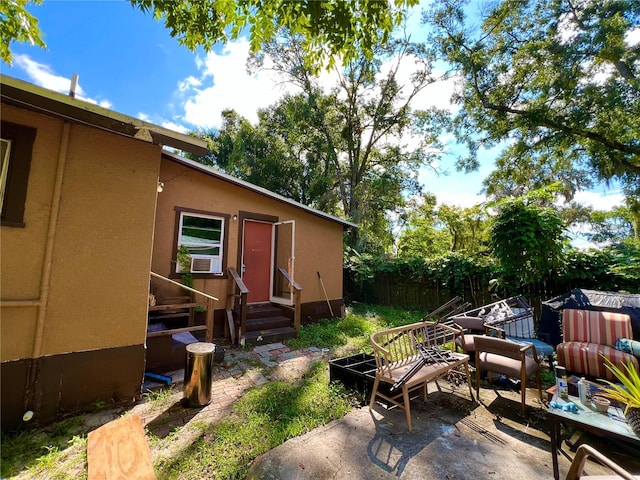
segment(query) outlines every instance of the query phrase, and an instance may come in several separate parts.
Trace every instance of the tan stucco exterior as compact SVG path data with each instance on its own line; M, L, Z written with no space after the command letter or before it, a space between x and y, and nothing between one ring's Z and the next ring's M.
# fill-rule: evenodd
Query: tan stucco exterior
M4 305L20 300L33 300L40 303L34 306L3 306L1 327L1 360L4 361L129 345L144 344L146 331L148 277L155 211L156 191L161 147L78 124L70 124L66 155L61 155L65 121L3 104L2 120L37 129L28 184L23 228L2 227L1 255L2 297ZM50 223L55 194L56 176L60 162L64 164L57 219ZM50 279L46 279L45 254L49 241L52 249ZM37 347L35 338L39 316L41 320L42 341Z
M176 215L175 207L184 208L224 215L228 215L228 233L226 257L226 265L239 271L240 245L243 216L247 211L258 216L275 217L280 221L295 220L295 281L302 287L301 302L306 303L325 301L324 293L317 275L320 271L329 299L342 299L342 251L344 224L316 215L294 205L279 201L275 198L194 169L163 157L160 172L160 179L164 184L163 192L158 195L158 201L152 267L153 271L168 277L173 271L174 251L177 244ZM224 301L228 286L226 277L195 278L194 287L220 299L216 304L216 309L224 309ZM158 283L159 296L168 295L171 290Z

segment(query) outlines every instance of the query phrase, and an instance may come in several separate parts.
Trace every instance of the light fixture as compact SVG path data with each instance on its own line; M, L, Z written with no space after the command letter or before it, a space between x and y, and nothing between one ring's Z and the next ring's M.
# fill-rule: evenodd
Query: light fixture
M232 218L233 218L233 221L237 221L238 217L237 213L236 215L235 213Z
M164 187L164 183L160 181L158 181L157 188L157 192L159 193L163 192Z

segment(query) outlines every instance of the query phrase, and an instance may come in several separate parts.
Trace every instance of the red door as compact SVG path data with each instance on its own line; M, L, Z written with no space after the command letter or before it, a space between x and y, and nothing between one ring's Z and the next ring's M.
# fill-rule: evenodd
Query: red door
M249 303L269 301L271 258L272 225L268 223L246 220L245 219L243 233L243 251L242 255L243 269L242 277L245 284L249 290L247 301Z

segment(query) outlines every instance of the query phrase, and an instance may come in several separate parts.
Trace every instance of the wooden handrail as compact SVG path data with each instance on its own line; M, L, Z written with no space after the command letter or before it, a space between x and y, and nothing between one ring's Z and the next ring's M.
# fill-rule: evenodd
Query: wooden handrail
M198 290L192 288L178 282L169 279L161 275L157 274L153 272L150 272L151 276L161 279L178 286L186 290L194 293L199 294L207 298L215 301L219 301L219 299L213 296L207 294Z
M302 287L296 282L293 280L287 271L284 267L279 267L278 269L279 271L291 285L294 289L298 291L302 291Z
M228 267L229 279L229 289L227 297L227 302L226 306L228 327L224 328L228 332L231 339L235 344L236 338L235 325L233 321L233 316L232 312L235 304L235 298L239 298L240 311L239 312L240 326L238 334L238 340L241 345L244 344L246 332L247 312L246 304L249 291L238 272L234 268ZM236 291L240 292L238 295Z
M294 327L297 333L300 334L301 322L301 295L302 287L296 282L292 279L287 270L282 267L277 268L279 271L289 283L293 289L294 317Z
M244 283L242 279L238 273L234 268L228 268L228 272L232 277L236 284L241 294L248 294L249 290Z

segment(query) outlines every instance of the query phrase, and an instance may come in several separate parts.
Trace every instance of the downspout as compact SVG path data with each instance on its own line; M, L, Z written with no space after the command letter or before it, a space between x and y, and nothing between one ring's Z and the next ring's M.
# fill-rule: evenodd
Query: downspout
M35 387L39 374L39 366L42 350L44 331L50 288L54 246L57 228L64 174L66 164L71 124L64 121L60 144L55 181L49 223L48 227L40 290L37 320L31 358L33 363L30 369L29 380L27 385L28 391L25 399L29 410L33 411L34 407Z

